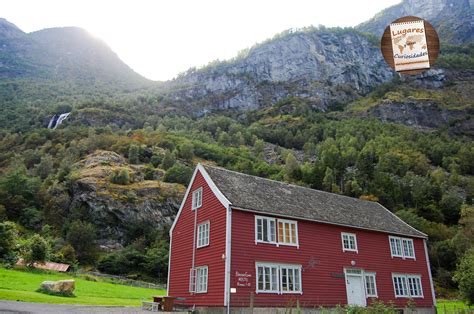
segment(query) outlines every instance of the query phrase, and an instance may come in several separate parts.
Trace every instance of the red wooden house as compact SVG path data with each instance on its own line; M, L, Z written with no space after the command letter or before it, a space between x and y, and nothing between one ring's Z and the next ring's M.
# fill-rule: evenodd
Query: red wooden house
M178 297L184 305L198 307L237 308L241 307L284 308L298 303L301 308L330 307L347 304L366 306L375 300L394 303L398 308L404 308L409 300L422 312L430 313L434 311L435 299L426 244L427 236L405 223L380 204L239 173L215 167L197 165L170 233L171 238L168 283L168 295Z

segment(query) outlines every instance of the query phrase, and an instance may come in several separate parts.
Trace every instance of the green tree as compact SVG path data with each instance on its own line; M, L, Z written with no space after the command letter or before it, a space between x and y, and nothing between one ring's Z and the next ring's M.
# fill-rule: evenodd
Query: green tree
M168 250L169 252L168 243L170 242L163 240L158 240L147 250L145 258L144 268L149 275L153 276L157 276L163 281L165 280L167 272L168 266Z
M24 165L14 164L8 172L2 177L0 177L0 203L5 206L7 215L10 220L16 220L20 215L21 209L30 206L34 206L38 203L37 194L40 188L40 181L36 178L28 177L26 169Z
M50 175L54 173L54 160L52 156L48 154L44 155L46 156L41 157L41 159L40 163L35 166L35 172L37 176L44 180L46 178Z
M181 144L178 149L180 157L186 160L192 160L192 159L194 155L194 148L193 144L189 142L184 142L186 143Z
M155 168L159 166L160 165L162 161L164 156L160 154L158 155L157 156L156 154L151 157L150 162Z
M139 159L139 147L135 144L131 144L129 148L128 155L129 162L132 164L139 164L140 160Z
M176 160L173 154L169 151L168 150L165 154L165 155L161 164L161 167L166 170L167 170L173 166L175 164Z
M80 263L92 265L96 262L98 255L98 247L96 243L96 232L94 226L90 223L77 220L70 224L69 229L66 236L67 241L72 245L77 255L77 258Z
M457 282L459 286L459 290L465 300L469 304L474 304L474 248L471 248L461 259L453 278Z
M23 257L26 265L32 266L35 263L43 263L47 260L50 250L48 242L39 234L34 234L28 241L26 250L26 254Z
M264 149L264 141L260 139L256 139L254 144L253 149L254 154L258 157L261 158L263 157Z
M288 178L292 180L300 180L301 178L301 169L299 164L294 155L291 152L287 154L285 161L285 171L287 178Z
M10 221L7 221L0 223L0 260L11 255L15 252L17 243L17 238L18 238L16 225Z
M174 166L167 170L167 171L164 177L164 181L166 182L175 183L179 183L184 185L188 184L191 178L193 171L191 168L179 164L175 164Z
M325 172L323 180L323 188L327 191L332 191L332 188L335 183L335 179L333 170L331 168L327 167L325 171Z
M464 198L461 191L459 189L451 188L443 193L442 198L440 202L440 206L444 215L445 219L445 223L450 224L455 224L458 222L460 215L460 208L464 201Z

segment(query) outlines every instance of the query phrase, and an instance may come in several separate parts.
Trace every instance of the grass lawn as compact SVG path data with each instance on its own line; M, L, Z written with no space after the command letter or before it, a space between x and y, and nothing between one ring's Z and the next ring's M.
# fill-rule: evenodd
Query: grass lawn
M146 299L150 300L153 295L164 295L167 291L133 287L103 282L86 281L87 280L58 273L30 272L0 268L0 300L9 300L61 304L107 305L128 306L140 306L142 299ZM61 297L48 295L36 292L42 281L49 280L63 280L65 279L74 279L76 282L75 297Z
M456 311L465 310L467 311L464 313L473 313L474 311L474 306L467 306L464 302L457 300L447 300L439 299L441 300L437 300L437 310L438 314L445 313L447 314L452 313L459 313ZM469 311L466 310L471 310ZM461 313L463 312L458 312Z

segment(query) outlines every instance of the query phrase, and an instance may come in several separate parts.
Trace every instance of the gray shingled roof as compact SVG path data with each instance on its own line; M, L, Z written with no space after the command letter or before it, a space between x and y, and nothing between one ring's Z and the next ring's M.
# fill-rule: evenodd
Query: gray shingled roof
M233 207L265 213L341 225L417 237L426 237L426 235L402 221L379 203L367 201L281 182L244 174L224 169L205 165L204 167L217 187L231 203Z

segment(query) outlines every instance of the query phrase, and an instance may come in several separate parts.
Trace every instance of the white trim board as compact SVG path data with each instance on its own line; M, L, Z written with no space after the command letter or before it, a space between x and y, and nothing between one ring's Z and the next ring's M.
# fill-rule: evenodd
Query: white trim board
M179 218L185 203L189 195L192 186L196 176L199 171L203 177L208 185L211 189L214 194L225 208L226 208L232 204L217 187L208 174L204 167L199 163L196 167L193 174L179 209L175 219L170 230L170 237Z

